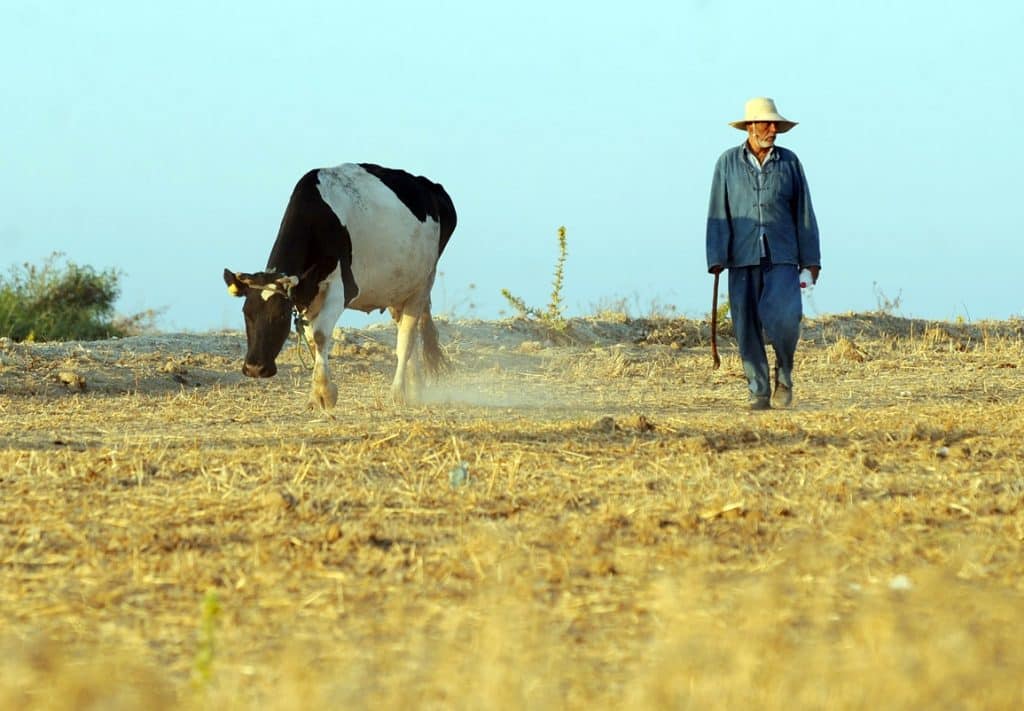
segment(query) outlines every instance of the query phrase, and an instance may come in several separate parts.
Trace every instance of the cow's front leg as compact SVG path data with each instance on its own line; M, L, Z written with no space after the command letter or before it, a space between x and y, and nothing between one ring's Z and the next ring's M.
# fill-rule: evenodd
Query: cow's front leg
M313 330L313 340L315 351L312 379L312 387L309 400L309 408L326 410L334 407L337 401L338 390L336 385L330 382L328 363L329 352L331 345L331 336L319 330Z

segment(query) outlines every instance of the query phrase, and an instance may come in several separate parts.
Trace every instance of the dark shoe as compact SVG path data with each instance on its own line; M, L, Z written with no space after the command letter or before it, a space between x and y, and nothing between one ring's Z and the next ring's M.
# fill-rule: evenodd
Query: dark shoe
M756 396L751 398L750 403L750 409L753 411L762 411L771 409L770 398L766 395L764 396Z
M777 383L772 398L772 402L776 407L787 408L791 406L793 398L792 388L781 383Z

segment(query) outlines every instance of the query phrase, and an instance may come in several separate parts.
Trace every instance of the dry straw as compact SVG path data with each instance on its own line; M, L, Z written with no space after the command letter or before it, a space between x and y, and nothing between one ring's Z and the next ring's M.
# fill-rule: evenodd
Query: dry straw
M1022 707L1024 652L1016 633L1024 623L1024 388L1020 323L950 326L855 315L808 323L798 356L794 410L748 413L734 342L723 342L723 368L711 372L705 323L681 320L653 322L573 322L574 346L557 346L527 322L441 324L455 367L449 380L426 388L420 405L397 409L387 400L392 332L374 329L343 334L332 369L341 391L337 410L324 414L305 410L309 377L293 352L285 355L278 378L256 382L238 374L245 339L239 334L152 337L94 344L0 344L0 707L7 708L424 708ZM467 484L453 488L448 473L465 461ZM204 617L201 604L213 594L220 612ZM69 387L59 373L77 373L85 387Z

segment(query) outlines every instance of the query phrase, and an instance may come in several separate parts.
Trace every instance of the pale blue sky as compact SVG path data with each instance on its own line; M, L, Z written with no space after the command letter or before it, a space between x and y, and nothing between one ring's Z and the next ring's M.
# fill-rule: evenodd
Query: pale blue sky
M459 212L459 226L441 262L434 311L493 319L509 311L502 287L541 307L549 297L558 225L569 228L564 297L573 316L624 298L638 316L655 304L674 305L682 315L701 316L710 309L711 283L704 260L704 225L712 167L719 153L744 139L727 121L740 119L746 98L767 94L798 127L779 140L803 159L822 233L823 272L813 300L818 313L873 310L879 305L875 284L890 300L900 296L902 315L941 319L1006 318L1024 313L1018 274L1024 253L1019 217L1006 211L1022 200L1016 133L1024 108L1024 2L645 1L596 3L546 0L375 2L33 2L6 0L0 6L0 195L0 267L42 260L56 249L76 262L124 271L121 313L164 307L159 326L164 330L242 328L239 302L227 296L220 274L224 267L252 271L265 265L291 188L307 169L347 162L370 161L429 176L447 186ZM366 319L346 312L340 325L361 325Z

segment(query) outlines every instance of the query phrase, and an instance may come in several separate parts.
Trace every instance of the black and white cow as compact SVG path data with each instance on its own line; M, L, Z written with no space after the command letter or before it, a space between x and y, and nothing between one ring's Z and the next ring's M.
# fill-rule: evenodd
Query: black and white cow
M248 346L242 373L252 377L271 377L277 372L275 360L288 338L294 311L304 319L307 338L316 346L310 405L331 408L337 401L337 387L331 383L327 364L334 325L346 308L368 312L388 308L397 323L397 366L391 388L395 401L405 402L417 374L409 362L416 349L417 328L423 342L424 366L434 373L446 363L430 313L430 296L438 261L456 226L456 213L452 200L441 185L400 170L364 163L312 170L299 180L290 198L265 271L251 274L224 270L224 279L230 294L245 298L243 308Z

